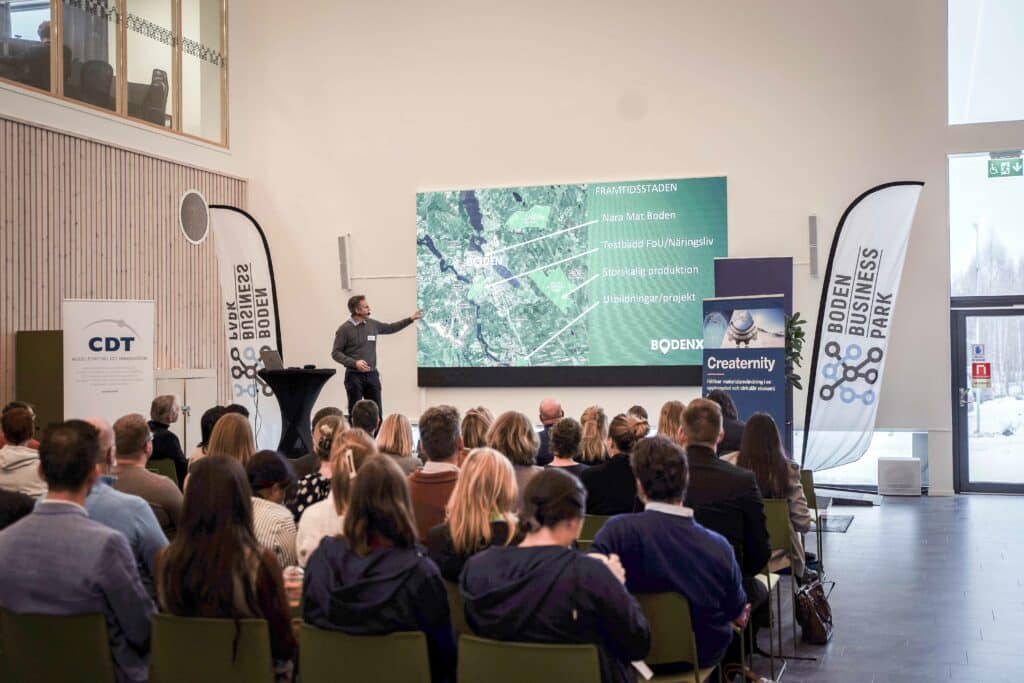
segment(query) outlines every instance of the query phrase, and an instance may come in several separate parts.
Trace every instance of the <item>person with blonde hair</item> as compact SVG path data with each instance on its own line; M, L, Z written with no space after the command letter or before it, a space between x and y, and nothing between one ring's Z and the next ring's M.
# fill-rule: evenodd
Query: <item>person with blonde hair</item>
M627 414L619 414L610 423L607 445L610 457L606 462L590 467L579 476L587 490L587 514L602 515L611 515L627 513L642 509L636 496L636 481L630 466L630 452L635 444L647 435L650 428L647 422Z
M376 444L367 432L361 429L349 429L338 433L331 448L330 465L332 473L325 498L307 507L299 522L296 543L299 565L305 566L310 556L325 536L339 535L342 531L343 517L347 508L352 482L359 470L369 457L378 453Z
M605 461L608 457L606 442L608 434L608 419L604 409L595 405L585 409L581 416L580 421L582 432L580 451L578 459L583 463L591 465Z
M407 476L421 467L421 463L418 458L413 456L413 438L411 424L407 417L401 414L391 414L384 419L379 428L377 439L377 447L380 453L387 455L395 461Z
M519 496L515 509L517 511L521 508L522 498L521 494L530 479L543 470L535 464L539 441L536 431L528 418L524 414L514 411L507 411L498 417L487 434L487 446L498 451L511 461L515 474Z
M474 449L486 447L486 435L494 421L493 413L482 405L467 411L461 422L461 432L463 447L460 459L460 467L463 459Z
M207 452L212 455L223 455L234 458L245 468L255 454L256 450L252 429L249 420L240 414L234 413L227 413L218 420L212 432Z
M288 505L297 522L308 507L326 498L329 492L331 477L333 473L331 458L335 443L340 436L349 429L344 417L331 415L318 420L313 431L314 453L318 460L318 466L314 470L303 475L298 475L298 484L295 496Z
M348 422L337 408L326 408L320 410L314 420L311 433L312 441L312 447L311 452L290 461L290 463L298 480L319 470L323 462L329 460L331 448L336 433L343 432L349 428Z
M679 432L682 426L682 417L686 406L681 401L671 400L663 404L659 417L657 435L662 436L680 445L678 441Z
M428 532L425 543L430 557L440 569L443 578L448 581L457 582L465 562L474 554L492 545L502 546L517 543L519 538L517 518L513 511L518 495L512 463L498 451L488 448L476 448L471 451L462 465L459 478L448 502L446 523L434 527Z

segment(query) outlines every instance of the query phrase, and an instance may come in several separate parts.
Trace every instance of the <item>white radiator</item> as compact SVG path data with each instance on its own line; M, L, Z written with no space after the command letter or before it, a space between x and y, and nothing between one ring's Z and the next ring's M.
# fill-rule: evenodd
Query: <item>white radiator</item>
M878 489L880 495L920 496L922 483L921 462L919 458L893 458L879 457L878 462Z

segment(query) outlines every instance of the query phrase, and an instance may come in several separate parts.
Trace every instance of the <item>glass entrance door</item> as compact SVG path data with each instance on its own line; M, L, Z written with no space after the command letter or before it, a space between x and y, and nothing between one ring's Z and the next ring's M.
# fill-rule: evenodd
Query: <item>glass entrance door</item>
M953 310L953 389L956 456L956 491L963 492L1024 493L1024 310L1009 309Z

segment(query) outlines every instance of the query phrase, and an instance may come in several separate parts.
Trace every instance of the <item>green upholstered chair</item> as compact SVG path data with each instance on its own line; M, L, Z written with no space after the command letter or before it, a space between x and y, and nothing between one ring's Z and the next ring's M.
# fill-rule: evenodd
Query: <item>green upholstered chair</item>
M151 460L146 462L146 469L150 471L167 477L173 481L176 485L181 485L178 481L174 460L163 458L158 460Z
M527 681L542 681L584 683L600 683L601 679L597 648L593 645L561 645L496 641L472 636L464 635L459 638L458 683L523 683Z
M0 639L2 646L0 669L4 681L75 681L79 683L116 683L115 669L109 645L106 621L102 613L71 616L58 616L23 614L0 611Z
M650 667L662 664L689 663L693 670L684 673L655 676L652 680L656 683L703 683L711 678L718 666L698 669L698 658L696 638L693 628L689 603L682 595L672 592L651 594L635 594L636 598L640 604L651 627L652 635L652 646L649 654L644 660Z
M274 675L267 621L260 619L228 619L186 618L157 613L152 619L150 674L152 683L174 683L184 681L194 683L273 683Z
M377 636L354 636L339 631L323 630L308 624L302 624L300 636L300 656L299 669L302 683L335 683L339 681L430 681L430 670L426 638L422 632L399 632Z

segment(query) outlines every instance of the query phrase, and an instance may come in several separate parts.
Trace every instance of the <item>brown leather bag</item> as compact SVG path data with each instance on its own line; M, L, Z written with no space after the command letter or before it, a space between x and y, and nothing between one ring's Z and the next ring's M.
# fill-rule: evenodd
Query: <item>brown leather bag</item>
M801 629L803 641L810 644L826 644L832 636L833 628L833 622L832 611L823 587L820 581L816 580L801 587L796 595L796 617Z

